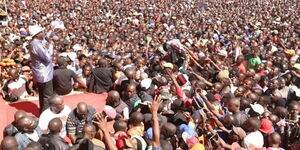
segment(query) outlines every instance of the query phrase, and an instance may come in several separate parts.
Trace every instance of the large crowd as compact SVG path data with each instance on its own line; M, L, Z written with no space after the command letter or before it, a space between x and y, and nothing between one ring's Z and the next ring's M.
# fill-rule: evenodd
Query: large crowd
M111 150L205 150L229 149L236 150L300 150L300 59L300 9L299 0L122 0L10 0L5 2L8 10L7 16L1 16L0 40L1 92L3 99L8 102L16 102L23 101L31 97L39 97L40 118L28 115L24 110L19 110L15 113L13 122L5 127L1 146L3 150L65 150L69 149L80 150L106 149ZM63 95L67 95L76 91L100 94L107 93L106 103L102 112L82 100L74 109L64 104Z

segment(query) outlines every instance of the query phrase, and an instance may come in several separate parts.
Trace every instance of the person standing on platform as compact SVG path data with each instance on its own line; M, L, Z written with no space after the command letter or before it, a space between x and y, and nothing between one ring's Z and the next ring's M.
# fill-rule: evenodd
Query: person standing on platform
M53 43L52 41L48 42L45 38L45 34L44 29L46 29L36 25L33 26L29 26L29 32L32 37L32 41L30 43L30 53L32 64L32 69L33 77L37 84L38 88L39 97L40 109L40 113L41 113L50 106L48 101L49 99L53 94L53 85L52 81L53 77L53 65L52 61L53 47Z

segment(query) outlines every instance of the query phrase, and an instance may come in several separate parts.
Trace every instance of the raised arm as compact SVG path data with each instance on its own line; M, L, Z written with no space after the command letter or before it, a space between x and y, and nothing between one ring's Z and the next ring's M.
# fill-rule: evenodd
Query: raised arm
M93 121L93 123L97 124L99 128L103 133L103 137L106 148L110 150L118 150L112 139L112 137L111 137L107 127L107 117L104 118L101 114L97 113L96 115L97 121Z
M153 125L152 124L154 138L153 139L153 147L157 147L156 148L161 146L160 143L160 131L158 117L158 110L161 103L161 99L160 96L155 96L154 100L153 100L152 104L149 105L149 107L152 113L152 117Z

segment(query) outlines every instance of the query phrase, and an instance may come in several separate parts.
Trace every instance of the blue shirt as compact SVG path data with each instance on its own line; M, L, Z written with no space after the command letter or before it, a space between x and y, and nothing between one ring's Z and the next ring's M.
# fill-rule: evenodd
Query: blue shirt
M47 42L48 41L44 40L33 39L30 44L30 54L32 62L32 68L33 78L39 83L45 83L53 79L53 71L52 56L51 56L53 52L53 45L49 45L49 47L46 46Z
M27 133L20 132L15 135L16 141L17 141L19 145L18 146L18 150L22 150L27 147L28 144L33 141L33 140L29 138L26 134ZM38 137L40 137L42 133L41 129L39 128L41 127L36 127L38 128L34 129L37 133Z

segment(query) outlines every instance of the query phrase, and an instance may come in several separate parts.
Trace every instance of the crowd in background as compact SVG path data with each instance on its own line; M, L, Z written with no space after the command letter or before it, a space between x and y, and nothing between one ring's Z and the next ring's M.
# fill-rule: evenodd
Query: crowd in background
M9 102L17 102L32 97L39 96L40 104L40 118L29 115L22 110L16 111L13 122L6 127L1 145L3 150L28 149L62 150L71 149L94 149L173 150L232 149L265 150L300 149L300 59L300 17L299 0L121 0L7 0L8 15L1 18L0 38L1 92L3 99ZM106 105L101 113L94 107L80 101L75 109L65 105L62 97L75 91L90 92L98 94L107 93ZM111 124L113 131L108 130Z

